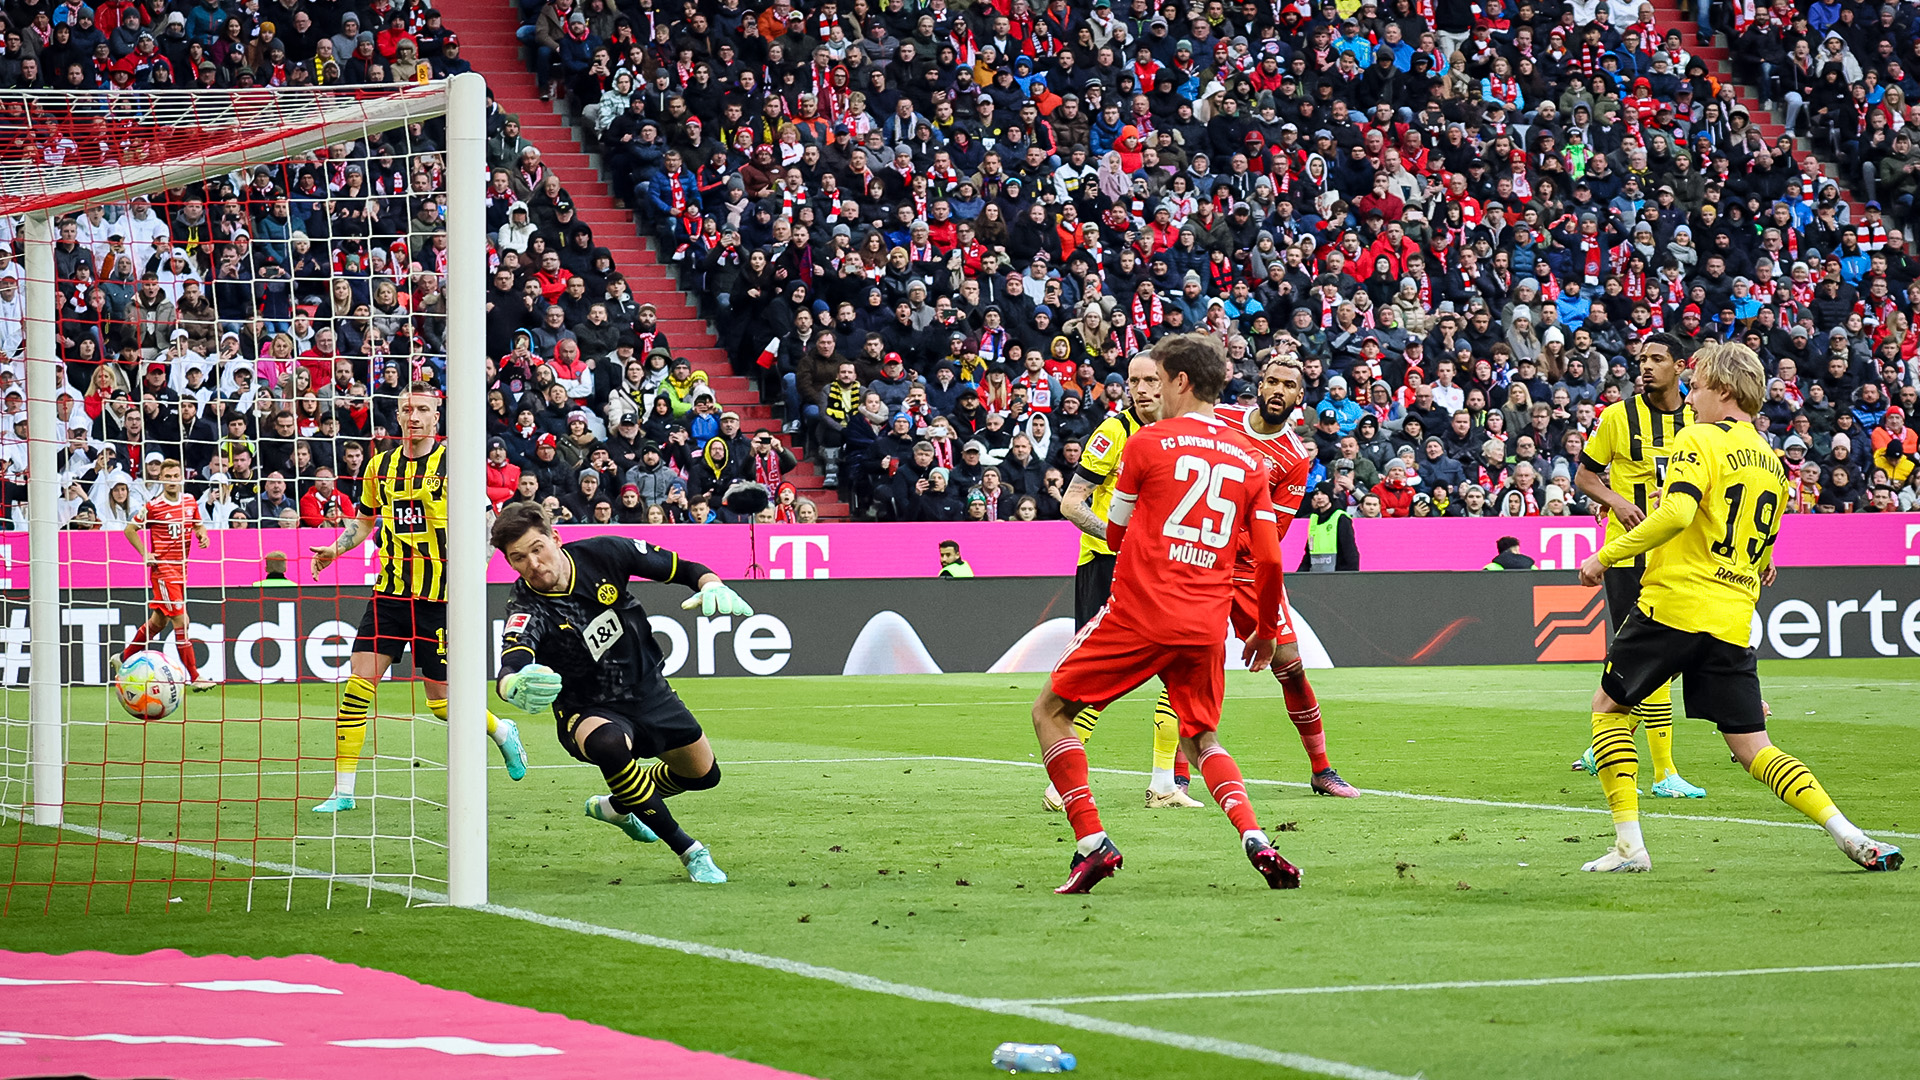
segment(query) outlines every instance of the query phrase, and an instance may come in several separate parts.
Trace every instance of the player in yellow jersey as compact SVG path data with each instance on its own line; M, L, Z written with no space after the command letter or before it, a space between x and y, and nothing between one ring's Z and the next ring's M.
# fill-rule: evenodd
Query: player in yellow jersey
M1159 380L1157 364L1144 352L1130 362L1127 375L1129 407L1106 418L1090 436L1061 503L1061 514L1083 531L1075 587L1075 629L1083 627L1108 603L1116 558L1105 542L1106 518L1126 442L1134 431L1159 419ZM1183 755L1178 754L1179 722L1163 689L1155 706L1152 772L1145 802L1148 808L1204 806L1187 795L1188 767ZM1083 742L1091 737L1102 711L1088 706L1075 715L1072 725ZM1063 811L1063 805L1051 783L1042 797L1047 810Z
M1608 510L1605 540L1616 540L1644 519L1661 487L1672 449L1681 431L1695 419L1686 403L1679 378L1687 349L1679 337L1661 331L1647 338L1640 358L1639 393L1604 410L1593 438L1587 443L1575 478L1575 487ZM1674 766L1672 752L1673 718L1671 687L1660 687L1632 710L1635 723L1644 726L1654 773L1652 795L1667 798L1705 798L1705 790L1684 780ZM1639 558L1607 570L1605 578L1609 619L1616 634L1637 603L1646 560ZM1573 766L1594 775L1598 771L1591 747Z
M313 549L312 568L315 576L377 531L381 568L373 596L360 623L336 720L336 776L332 796L314 807L315 812L332 813L354 809L357 769L377 685L392 664L411 647L417 670L426 683L428 709L442 721L447 717L445 548L447 509L445 446L439 445L440 397L431 387L415 382L397 403L403 445L374 456L365 467L357 514L334 544ZM524 750L515 723L487 714L487 729L515 781L526 773Z
M1582 584L1599 585L1609 567L1647 556L1639 603L1614 636L1592 705L1591 724L1599 776L1615 823L1616 842L1604 855L1582 866L1588 872L1636 872L1652 868L1638 821L1637 763L1630 710L1677 675L1685 675L1686 714L1715 722L1737 761L1781 799L1825 828L1843 852L1868 870L1897 870L1904 860L1897 847L1870 838L1844 816L1804 764L1770 744L1754 651L1747 642L1760 588L1773 580L1772 552L1787 491L1782 463L1751 423L1765 399L1766 375L1756 355L1742 344L1714 343L1702 348L1696 358L1689 397L1698 421L1683 430L1673 444L1661 499L1645 520L1586 560L1579 569Z

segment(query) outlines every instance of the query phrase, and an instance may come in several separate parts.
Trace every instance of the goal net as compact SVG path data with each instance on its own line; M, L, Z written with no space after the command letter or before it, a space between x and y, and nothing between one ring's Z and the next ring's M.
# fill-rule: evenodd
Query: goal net
M0 528L0 858L7 860L6 910L149 908L170 903L326 904L391 895L410 901L484 902L485 603L482 300L486 267L484 85L472 75L395 89L0 92ZM435 707L407 659L379 685L362 752L352 757L353 810L316 812L336 789L336 719L359 624L382 567L371 539L316 573L311 551L334 543L356 515L377 454L398 446L400 396L416 381L440 390L450 510L446 562L450 707ZM172 709L168 686L127 706L135 672L202 681ZM116 686L117 663L150 649L173 665L140 663Z

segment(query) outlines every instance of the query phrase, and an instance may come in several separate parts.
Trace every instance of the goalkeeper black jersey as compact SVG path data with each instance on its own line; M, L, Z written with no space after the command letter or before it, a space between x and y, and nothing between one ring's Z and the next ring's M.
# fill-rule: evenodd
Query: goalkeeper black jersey
M553 706L558 715L571 715L596 705L646 702L666 690L662 653L650 630L647 611L627 588L633 577L693 585L709 570L637 539L600 535L562 545L573 571L570 586L564 593L541 593L519 580L510 593L502 646L501 675L512 673L536 662L554 669L565 682Z

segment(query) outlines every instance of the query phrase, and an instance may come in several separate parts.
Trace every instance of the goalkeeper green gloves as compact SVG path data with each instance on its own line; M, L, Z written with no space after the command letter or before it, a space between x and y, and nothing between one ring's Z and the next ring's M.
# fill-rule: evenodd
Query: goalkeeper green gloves
M749 604L725 583L716 581L706 585L684 601L682 607L686 610L700 609L703 616L726 615L749 616L755 613Z
M505 677L502 681L502 695L508 702L525 711L536 712L550 707L564 687L562 677L550 667L535 663Z

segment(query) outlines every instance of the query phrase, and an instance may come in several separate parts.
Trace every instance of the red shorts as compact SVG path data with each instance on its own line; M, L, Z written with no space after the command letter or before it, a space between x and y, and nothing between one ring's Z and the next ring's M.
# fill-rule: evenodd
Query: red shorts
M1259 626L1259 598L1257 588L1252 582L1236 579L1234 589L1234 599L1230 617L1231 625L1234 635L1243 641L1249 640ZM1283 584L1278 623L1277 644L1296 644L1296 636L1287 606Z
M1170 646L1155 641L1136 630L1106 622L1110 609L1103 608L1077 635L1052 672L1051 687L1061 698L1102 709L1158 675L1167 689L1171 706L1180 720L1180 735L1185 738L1217 730L1221 714L1224 689L1225 640L1205 645Z
M151 572L150 580L151 586L148 608L168 618L183 616L186 612L185 599L185 569L177 570L157 569Z

